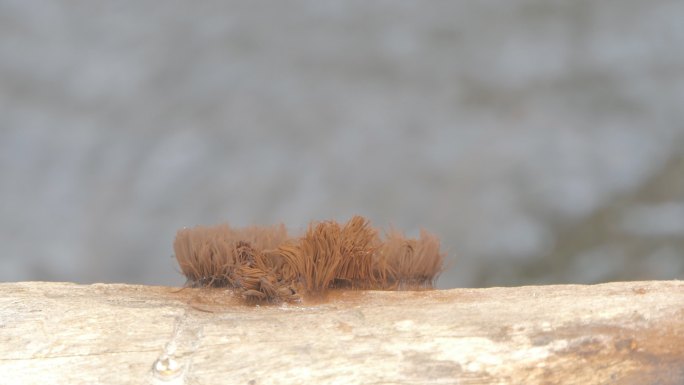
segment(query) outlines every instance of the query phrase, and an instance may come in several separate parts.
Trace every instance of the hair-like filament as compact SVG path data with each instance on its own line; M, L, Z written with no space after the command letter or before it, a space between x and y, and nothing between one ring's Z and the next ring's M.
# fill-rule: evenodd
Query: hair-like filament
M174 251L181 270L191 287L231 287L248 302L277 302L298 300L301 295L321 293L332 288L348 288L389 290L421 288L431 288L442 269L444 254L440 252L440 243L437 237L423 230L417 239L407 238L401 233L391 228L382 238L370 224L368 220L360 216L354 216L345 224L329 221L311 223L302 237L289 237L284 226L233 228L227 225L207 227L201 226L179 230L174 241Z

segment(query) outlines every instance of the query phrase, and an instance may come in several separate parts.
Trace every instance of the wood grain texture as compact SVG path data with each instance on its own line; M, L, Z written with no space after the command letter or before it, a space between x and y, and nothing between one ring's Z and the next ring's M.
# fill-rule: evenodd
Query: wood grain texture
M376 384L684 384L684 281L649 281L582 286L574 285L405 292L353 291L331 293L328 298L295 305L249 307L232 297L231 291L108 284L82 285L63 283L28 282L0 284L0 384L272 384L353 383Z

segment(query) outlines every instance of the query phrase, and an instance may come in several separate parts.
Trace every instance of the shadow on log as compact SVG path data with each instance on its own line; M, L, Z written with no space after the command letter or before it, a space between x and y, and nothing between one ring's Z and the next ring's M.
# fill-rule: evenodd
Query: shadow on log
M0 376L3 384L101 383L118 384L268 384L272 383L533 384L684 384L684 283L679 281L655 281L601 284L589 286L574 285L403 292L363 291L336 291L317 302L271 306L247 306L225 289L189 289L111 284L79 285L64 283L29 282L0 284Z

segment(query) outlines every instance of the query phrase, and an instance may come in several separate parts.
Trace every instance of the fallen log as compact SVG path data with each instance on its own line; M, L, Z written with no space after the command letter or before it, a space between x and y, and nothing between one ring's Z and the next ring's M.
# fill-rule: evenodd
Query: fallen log
M66 283L26 282L0 284L0 384L271 384L357 383L454 384L684 384L684 281L652 281L612 283L588 286L570 285L419 291L345 291L329 293L327 297L296 304L249 306L225 289L186 289L116 284L81 285Z

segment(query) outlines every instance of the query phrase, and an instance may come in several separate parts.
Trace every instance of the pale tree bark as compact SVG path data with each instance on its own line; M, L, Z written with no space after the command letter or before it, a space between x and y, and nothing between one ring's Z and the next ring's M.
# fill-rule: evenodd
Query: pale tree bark
M189 289L111 284L80 285L64 283L29 282L0 284L0 384L315 384L319 383L352 384L684 384L684 281L649 281L582 286L573 285L478 289L462 289L408 292L355 291L335 292L322 299L295 304L263 306L246 306L228 290Z

